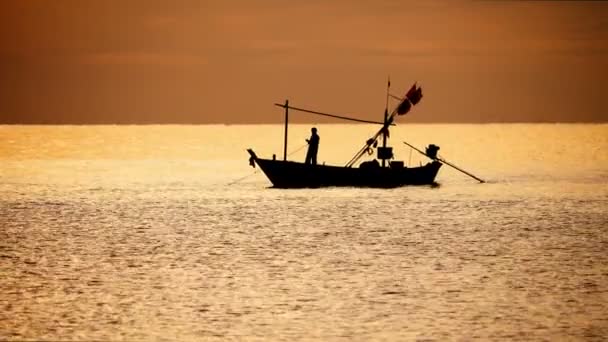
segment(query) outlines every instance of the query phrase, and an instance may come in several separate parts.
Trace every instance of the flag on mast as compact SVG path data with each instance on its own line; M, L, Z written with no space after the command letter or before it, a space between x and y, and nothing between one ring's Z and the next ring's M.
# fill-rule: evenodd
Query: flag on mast
M411 104L407 97L405 98L404 98L397 108L397 114L400 115L404 115L408 113L411 108Z
M408 91L405 95L402 101L397 108L397 114L399 115L403 115L407 114L410 110L412 106L412 104L410 101L410 96L416 92L416 83L414 83L414 84Z
M417 89L415 83L413 87L407 95L407 96L411 103L414 105L418 104L423 96L422 93L421 87L417 87ZM413 91L411 90L414 89Z
M417 88L416 88L417 86L416 81L408 91L405 96L406 98L411 99L411 95L412 97L416 92Z

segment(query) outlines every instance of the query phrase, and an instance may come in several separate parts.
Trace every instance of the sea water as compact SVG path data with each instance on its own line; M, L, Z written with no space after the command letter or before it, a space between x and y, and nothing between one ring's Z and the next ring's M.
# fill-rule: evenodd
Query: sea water
M608 339L608 125L574 124L514 124L436 125L400 125L391 131L390 142L398 159L416 167L427 160L400 142L405 141L421 148L431 143L441 146L440 156L487 181L484 185L444 165L437 176L438 185L387 189L334 188L290 190L273 189L263 173L249 166L246 148L253 147L260 157L283 156L283 125L221 126L0 126L0 340L301 340L603 340ZM317 125L321 139L318 162L342 166L378 128L370 125L324 125ZM303 160L311 125L290 125L287 151L291 160Z

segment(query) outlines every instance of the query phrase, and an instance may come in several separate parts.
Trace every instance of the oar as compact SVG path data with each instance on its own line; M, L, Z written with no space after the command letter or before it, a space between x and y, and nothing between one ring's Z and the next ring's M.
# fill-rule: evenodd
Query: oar
M459 171L475 179L481 183L485 183L485 181L460 168L440 158L436 157L437 158L432 158L426 154L426 153L410 144L404 141L403 142L403 143L412 148L418 152L430 158L431 159L435 159Z

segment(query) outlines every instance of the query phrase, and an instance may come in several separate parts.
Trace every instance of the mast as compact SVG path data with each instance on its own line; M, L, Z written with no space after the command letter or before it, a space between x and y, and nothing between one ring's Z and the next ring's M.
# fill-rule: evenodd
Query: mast
M388 118L388 105L390 90L390 76L388 76L387 90L386 99L386 103L383 122L384 122L382 134L383 136L382 146L384 150L387 146L387 140L388 124L387 126ZM386 161L385 163L385 159L382 159L382 167L385 167Z
M383 135L382 148L385 149L386 149L387 141L387 136L386 132L388 129L387 123L388 119L388 108L386 108L384 114L384 123L382 135ZM385 167L385 159L382 159L382 167Z
M287 99L284 106L285 110L285 117L284 136L284 147L283 160L286 161L287 156L287 152L288 132L288 120L289 100Z
M377 140L382 134L383 138L383 145L377 148L377 156L382 162L382 167L386 166L386 159L392 159L393 156L391 147L386 146L389 125L394 125L393 120L398 111L399 106L395 107L389 115L388 110L388 101L390 86L390 77L389 79L387 89L387 95L383 127L371 138L367 140L365 145L352 157L350 161L346 163L346 167L352 167L369 149Z

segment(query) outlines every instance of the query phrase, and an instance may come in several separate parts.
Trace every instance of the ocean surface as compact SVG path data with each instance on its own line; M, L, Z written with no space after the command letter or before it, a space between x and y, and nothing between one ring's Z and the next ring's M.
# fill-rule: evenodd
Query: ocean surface
M66 340L137 341L257 340L359 340L604 341L608 339L608 125L556 124L406 125L392 129L390 141L398 158L413 166L425 162L424 157L404 146L402 140L421 147L434 142L445 159L488 181L484 185L444 165L436 179L441 186L406 187L388 190L345 188L290 190L273 189L263 174L249 166L246 148L252 147L261 156L282 155L283 125L227 126L0 126L0 341ZM319 161L342 166L378 128L367 125L320 125ZM292 160L303 160L311 125L290 125L288 150Z

